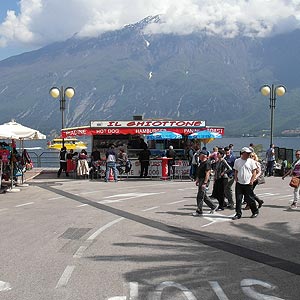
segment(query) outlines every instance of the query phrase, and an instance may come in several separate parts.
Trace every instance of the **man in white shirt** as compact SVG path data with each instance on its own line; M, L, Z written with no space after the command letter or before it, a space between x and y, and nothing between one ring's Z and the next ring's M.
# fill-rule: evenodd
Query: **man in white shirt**
M251 218L257 217L259 212L255 200L253 190L253 183L255 179L256 174L257 166L254 160L249 157L252 152L248 147L241 148L241 157L235 160L233 170L234 168L234 176L236 183L235 189L236 205L236 215L232 218L233 220L240 219L242 215L242 211L241 206L242 208L243 197L249 206L252 212Z

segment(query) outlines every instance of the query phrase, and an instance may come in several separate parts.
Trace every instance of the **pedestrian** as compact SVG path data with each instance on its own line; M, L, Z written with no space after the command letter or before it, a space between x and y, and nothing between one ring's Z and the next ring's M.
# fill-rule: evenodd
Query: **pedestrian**
M112 144L106 153L106 169L105 182L109 182L109 178L110 170L112 170L114 178L114 181L117 182L118 180L118 172L116 166L117 156L116 154L114 145Z
M189 145L189 148L187 150L187 158L189 163L190 169L189 176L192 181L195 179L195 175L194 177L195 172L195 168L193 164L192 164L194 153L195 155L196 150L195 150L193 145Z
M267 176L273 176L273 172L275 163L275 148L274 144L270 144L270 148L267 150L266 155L267 162L266 173Z
M196 216L202 216L203 214L203 202L204 202L209 206L211 210L210 213L214 213L218 208L218 205L215 205L210 199L207 195L206 192L209 181L211 169L211 165L209 160L208 159L208 152L204 150L199 151L199 156L200 164L197 169L196 174L196 178L195 183L197 187L198 185L197 202L197 207L196 211L191 215Z
M215 189L216 197L219 203L218 211L219 210L224 210L225 205L224 202L224 192L225 188L226 180L228 177L228 173L232 171L232 169L225 159L224 160L225 151L219 148L218 153L218 158L215 166L214 177L215 181L214 186L215 184Z
M139 152L138 156L138 160L139 158L141 168L140 173L140 178L144 177L145 179L148 175L148 170L150 162L150 158L151 154L150 150L149 150L147 145L144 145L144 149L143 150Z
M250 155L250 159L251 157L255 162L257 166L257 170L254 182L253 183L253 194L254 198L258 204L258 208L261 208L262 204L263 206L264 201L259 198L254 192L256 185L257 187L258 182L258 178L261 176L262 172L261 164L260 163L258 157L256 153L252 152ZM250 208L248 204L247 204L244 210L249 210Z
M228 201L228 203L227 208L232 209L234 209L234 205L233 196L232 186L234 182L234 172L233 170L234 162L236 159L234 155L230 151L229 147L225 147L224 149L225 153L225 157L224 158L229 165L232 169L231 171L227 173L228 177L229 178L225 179L225 184L224 191L225 197Z
M291 169L285 173L282 177L283 181L286 176L291 175L300 178L300 150L296 150L295 155L296 155L296 159L292 164ZM294 198L293 202L290 207L292 209L296 209L298 204L299 198L300 186L294 188Z
M259 211L256 205L253 190L253 183L255 179L256 175L257 166L253 159L250 158L251 150L247 147L243 147L241 150L241 157L235 160L234 165L234 174L236 183L235 187L236 207L236 213L232 220L240 219L242 215L242 205L243 197L246 202L249 206L252 213L251 218L254 218L258 216Z
M120 175L124 173L125 172L124 168L125 169L126 162L128 161L128 157L127 153L126 153L124 148L121 148L118 154L117 159L117 168L119 172Z
M176 153L174 150L172 145L170 145L168 150L166 152L166 157L169 158L168 163L168 177L170 177L171 173L171 168L172 170L172 175L174 179L175 171L175 165L174 167L175 163Z
M88 158L87 153L85 149L82 149L80 153L79 153L77 165L77 175L83 179L88 178L89 174L89 168L88 164L87 159Z
M254 147L255 147L253 143L250 143L249 145L249 149L253 152L254 152Z
M63 170L68 178L69 176L69 175L67 171L67 150L65 146L63 146L60 151L59 155L60 163L60 167L57 173L57 177L59 178Z

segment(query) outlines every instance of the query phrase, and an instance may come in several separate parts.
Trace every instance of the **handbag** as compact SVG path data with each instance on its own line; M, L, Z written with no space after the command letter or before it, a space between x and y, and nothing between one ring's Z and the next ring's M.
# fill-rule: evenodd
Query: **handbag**
M300 184L300 179L298 177L294 176L293 176L290 181L289 185L294 188L298 188Z
M266 183L265 182L265 178L263 172L262 172L257 179L258 185Z

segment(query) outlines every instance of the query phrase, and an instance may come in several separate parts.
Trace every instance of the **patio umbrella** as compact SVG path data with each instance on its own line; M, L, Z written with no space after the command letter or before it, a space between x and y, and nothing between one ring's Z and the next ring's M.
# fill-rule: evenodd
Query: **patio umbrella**
M188 138L189 139L198 139L204 142L205 144L208 143L217 138L222 138L222 135L218 133L213 132L206 130L203 131L195 132L189 135Z
M1 132L4 134L9 135L5 138L8 139L19 139L22 145L21 147L23 150L23 141L25 140L46 139L46 136L38 131L22 125L13 120L9 122L1 125L0 126L0 134ZM11 190L13 187L13 161L11 158ZM22 173L22 185L23 183L23 171ZM13 152L11 152L12 157L13 156Z
M11 130L7 129L0 128L0 139L16 139L18 138L17 135L14 134Z
M46 139L46 136L37 130L24 126L12 120L10 122L0 125L0 132L6 132L4 131L10 132L14 134L14 139L26 140L41 139Z
M157 131L159 132L155 132L146 136L147 138L147 140L167 140L178 139L182 139L182 135L171 131Z

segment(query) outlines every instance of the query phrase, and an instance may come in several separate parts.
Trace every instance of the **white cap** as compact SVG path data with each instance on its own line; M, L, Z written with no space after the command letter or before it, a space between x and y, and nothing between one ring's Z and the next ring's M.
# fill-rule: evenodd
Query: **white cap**
M170 144L169 149L173 149L173 146L171 145Z
M241 149L241 153L245 152L248 153L252 153L253 152L250 148L246 147L244 147Z

